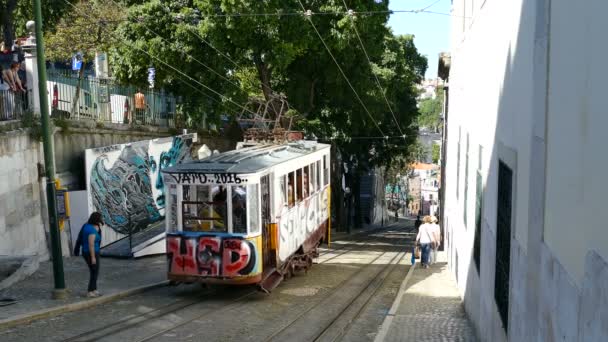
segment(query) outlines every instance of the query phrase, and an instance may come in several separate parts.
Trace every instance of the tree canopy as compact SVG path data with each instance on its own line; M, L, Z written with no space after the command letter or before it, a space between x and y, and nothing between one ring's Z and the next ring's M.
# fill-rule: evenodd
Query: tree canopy
M111 59L115 76L123 80L144 84L148 65L156 67L156 83L181 95L187 101L190 115L195 118L204 114L209 118L217 118L224 113L236 114L252 95L268 99L279 93L287 99L297 120L297 127L322 140L334 142L343 153L354 155L363 168L389 164L408 155L407 146L417 139L415 119L417 115L415 84L421 81L427 66L426 58L418 53L412 36L395 36L387 26L388 14L356 14L358 12L388 10L388 0L381 3L363 0L350 0L347 5L355 11L355 16L347 15L342 0L303 1L304 8L323 15L305 16L298 2L242 0L196 0L176 2L154 1L134 1L128 12L128 20L118 27L116 34L122 43L112 48ZM359 36L365 48L360 47Z

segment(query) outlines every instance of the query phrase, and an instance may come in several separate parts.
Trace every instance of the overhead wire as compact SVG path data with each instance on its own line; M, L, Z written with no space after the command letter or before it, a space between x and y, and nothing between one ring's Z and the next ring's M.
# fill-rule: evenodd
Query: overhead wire
M384 137L384 133L376 121L359 95L341 67L318 30L313 22L311 17L308 17L308 19L319 38L330 56L338 68L343 77L353 92L363 108L370 118L376 127ZM304 6L301 1L302 0L297 0L300 5L305 13L308 12Z
M384 90L381 85L377 75L373 70L373 65L358 31L357 27L355 22L353 20L352 25L353 27L361 47L362 47L364 53L369 64L377 85L388 108L401 135L405 138L405 136L401 128L394 112L387 98ZM345 0L342 0L347 12L351 13ZM352 20L352 15L351 18Z

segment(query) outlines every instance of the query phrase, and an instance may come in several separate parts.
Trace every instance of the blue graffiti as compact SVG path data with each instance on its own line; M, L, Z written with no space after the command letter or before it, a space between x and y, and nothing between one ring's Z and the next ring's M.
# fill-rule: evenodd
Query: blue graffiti
M126 146L111 168L107 168L108 158L105 154L97 158L93 164L90 177L90 189L94 208L101 213L107 225L118 233L126 234L144 229L150 224L164 219L161 211L165 206L165 200L161 170L188 159L192 140L185 140L180 137L174 137L171 147L166 151L161 152L157 163L146 147L138 147ZM160 194L154 199L152 185L158 190ZM152 174L157 171L159 167L157 176L154 182Z
M150 156L150 163L152 171L156 172L158 166L158 171L155 183L155 187L160 192L156 199L156 203L158 207L163 208L165 207L165 202L164 183L161 170L173 166L186 160L190 160L191 158L189 154L192 140L185 140L180 137L174 137L171 148L167 151L160 153L158 164L154 158L154 156Z

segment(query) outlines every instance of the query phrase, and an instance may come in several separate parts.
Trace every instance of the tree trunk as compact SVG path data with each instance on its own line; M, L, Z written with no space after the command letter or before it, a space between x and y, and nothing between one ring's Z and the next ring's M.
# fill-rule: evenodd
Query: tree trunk
M354 206L355 208L354 225L357 229L362 227L362 208L361 204L360 183L360 172L358 166L352 174L352 181L353 187L352 192L352 196L354 196Z
M264 97L265 97L266 101L270 101L272 97L272 89L270 84L271 78L271 70L269 69L267 64L263 62L259 53L254 53L254 62L256 66L261 84Z
M78 106L80 94L82 80L84 76L85 62L85 60L83 59L79 73L75 94L73 98L72 103L70 114L70 118L73 118L75 114L76 110Z
M14 19L14 13L17 4L17 0L7 0L4 8L0 7L0 26L2 27L3 37L4 42L6 47L10 50L15 38L13 17Z

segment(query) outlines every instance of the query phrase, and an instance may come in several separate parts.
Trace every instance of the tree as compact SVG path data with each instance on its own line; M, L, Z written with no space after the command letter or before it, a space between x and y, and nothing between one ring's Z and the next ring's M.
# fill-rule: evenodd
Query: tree
M440 148L441 148L439 144L434 143L432 147L432 159L434 164L438 164L439 163L440 155Z
M54 32L50 32L45 36L47 58L54 60L67 60L79 52L82 57L82 66L80 70L75 95L72 101L71 116L75 112L79 99L81 83L84 75L84 71L86 62L92 60L97 52L107 51L115 41L113 34L117 26L117 22L124 18L125 9L112 0L84 0L77 3L73 9L60 20Z
M418 120L419 126L423 127L427 127L435 132L439 131L441 127L441 116L443 109L443 87L437 87L437 94L434 99L430 98L420 101L420 115Z
M195 120L200 115L217 118L221 114L243 111L234 103L243 104L253 96L259 96L270 102L279 93L288 100L298 128L326 143L330 141L346 160L353 160L353 193L358 194L358 177L363 171L379 166L387 167L408 158L408 146L416 141L417 129L415 120L418 115L415 85L421 81L427 67L427 59L416 50L413 35L395 36L387 26L388 14L365 14L347 15L342 0L303 1L304 8L324 15L303 16L299 2L243 0L198 0L178 2L154 1L136 4L129 9L129 20L120 26L117 33L124 44L117 45L112 52L114 73L119 79L145 83L146 69L151 62L156 67L158 84L182 95L190 109L189 113ZM347 6L357 12L384 11L388 9L388 1L379 3L366 0L350 0ZM245 15L252 13L277 13L282 15ZM360 47L359 36L366 50ZM337 67L332 54L342 70Z
M27 21L34 19L32 0L0 0L0 30L2 33L2 38L9 48L16 36L24 36L27 34L25 25ZM43 17L43 27L46 32L53 31L56 25L64 14L72 9L70 3L76 3L76 0L56 1L58 0L41 0L42 13Z

